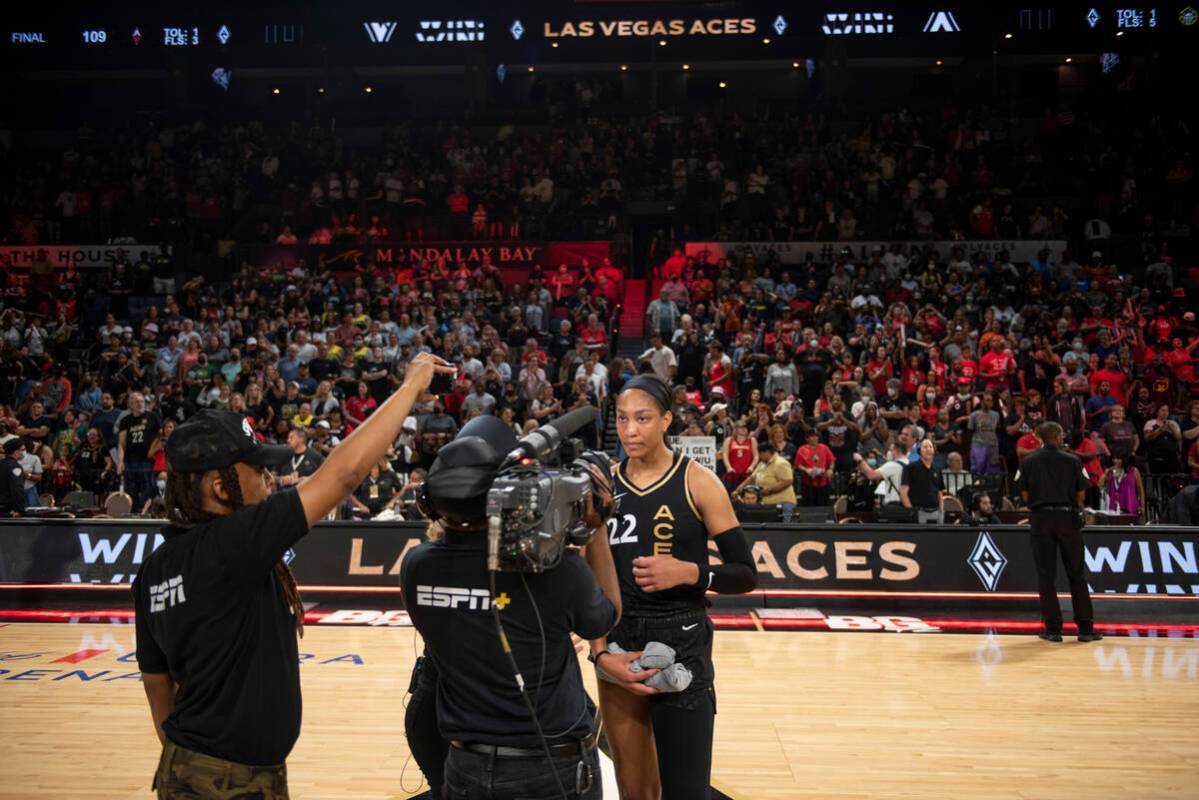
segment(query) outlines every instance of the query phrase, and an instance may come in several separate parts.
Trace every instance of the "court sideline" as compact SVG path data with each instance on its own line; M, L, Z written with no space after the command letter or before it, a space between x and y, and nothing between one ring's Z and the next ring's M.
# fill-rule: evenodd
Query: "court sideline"
M1186 796L1199 782L1199 739L1188 734L1199 714L1199 640L1187 638L1111 638L1096 644L1049 644L1028 636L932 634L724 631L717 634L718 710L713 783L734 800L765 798L856 800L860 798L1009 798L1020 800L1089 797L1153 798ZM158 752L133 657L133 627L128 625L0 624L0 800L67 798L150 799L149 783ZM411 797L421 783L402 736L403 699L418 641L411 628L309 628L301 644L305 709L302 735L288 765L294 800L386 799Z

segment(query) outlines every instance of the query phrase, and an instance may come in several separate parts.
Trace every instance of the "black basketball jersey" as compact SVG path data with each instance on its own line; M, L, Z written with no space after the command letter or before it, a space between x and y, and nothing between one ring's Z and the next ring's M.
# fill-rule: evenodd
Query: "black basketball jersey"
M618 466L615 496L621 500L618 514L608 521L609 540L622 594L623 616L663 617L707 607L703 588L681 586L660 592L645 592L636 584L633 574L633 560L639 557L665 555L706 566L709 562L708 540L706 528L685 482L691 459L674 452L672 464L662 477L649 486L639 487L626 477L627 458Z

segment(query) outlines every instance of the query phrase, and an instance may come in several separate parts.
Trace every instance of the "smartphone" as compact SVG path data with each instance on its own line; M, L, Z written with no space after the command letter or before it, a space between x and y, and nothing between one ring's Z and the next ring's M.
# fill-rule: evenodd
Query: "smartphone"
M454 375L450 374L436 373L430 384L428 391L433 394L438 395L443 395L452 392Z

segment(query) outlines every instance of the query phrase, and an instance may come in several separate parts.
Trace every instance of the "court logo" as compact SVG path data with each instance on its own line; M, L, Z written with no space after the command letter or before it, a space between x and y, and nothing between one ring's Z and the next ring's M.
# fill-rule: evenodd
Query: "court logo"
M989 593L994 592L998 584L1000 577L1009 562L999 549L990 535L987 531L981 531L974 547L967 561Z

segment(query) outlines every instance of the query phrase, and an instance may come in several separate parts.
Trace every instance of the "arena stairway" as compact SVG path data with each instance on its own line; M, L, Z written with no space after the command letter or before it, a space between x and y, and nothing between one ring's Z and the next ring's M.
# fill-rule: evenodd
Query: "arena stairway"
M647 349L645 335L645 313L647 302L647 281L642 279L625 280L625 287L621 317L619 321L619 335L616 347L613 358L635 358ZM617 438L614 413L606 413L603 447L611 455L616 453Z

